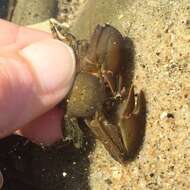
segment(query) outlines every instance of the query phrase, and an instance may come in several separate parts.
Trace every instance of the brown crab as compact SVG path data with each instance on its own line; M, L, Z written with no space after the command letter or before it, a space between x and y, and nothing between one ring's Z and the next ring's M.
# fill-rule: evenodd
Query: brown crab
M64 118L65 128L69 130L78 128L78 118L82 118L95 135L104 145L113 158L121 163L125 162L127 158L133 157L136 153L142 141L145 122L144 97L142 91L135 97L133 85L131 86L128 95L126 93L126 83L124 79L126 74L125 55L125 40L117 29L107 24L103 26L97 25L95 30L90 40L90 44L85 41L76 41L74 36L68 33L60 34L57 23L51 22L53 33L55 37L64 41L70 45L75 50L78 68L76 78L73 87L66 100L66 114ZM80 135L75 136L75 138L80 139ZM81 145L75 145L79 147Z

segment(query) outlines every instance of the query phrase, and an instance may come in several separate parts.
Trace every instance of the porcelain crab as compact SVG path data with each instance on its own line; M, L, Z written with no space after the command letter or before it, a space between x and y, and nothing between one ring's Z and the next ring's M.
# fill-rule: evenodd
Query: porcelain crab
M77 73L73 87L65 101L66 114L64 118L64 129L74 133L72 129L78 128L78 119L82 118L87 125L98 139L102 142L107 150L112 156L113 158L121 163L125 163L126 159L133 157L136 153L143 139L143 130L145 123L144 97L142 91L135 96L134 91L134 87L132 84L127 95L127 89L125 79L126 67L124 59L125 53L124 49L125 42L124 38L118 30L107 24L103 26L97 25L93 33L89 42L85 41L77 41L73 35L67 32L62 33L57 23L53 21L51 24L54 37L64 41L74 49L77 61ZM80 135L74 135L77 140L81 139ZM71 135L65 137L65 139L72 139ZM81 145L76 143L76 146L80 147Z

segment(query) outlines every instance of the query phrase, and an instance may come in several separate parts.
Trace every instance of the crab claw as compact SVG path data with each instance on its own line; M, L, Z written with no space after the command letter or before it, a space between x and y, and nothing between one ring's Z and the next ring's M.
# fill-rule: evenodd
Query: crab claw
M137 95L137 99L135 102L134 86L131 86L127 100L123 102L120 106L118 114L118 120L119 118L118 124L121 134L124 146L126 150L126 156L130 158L134 157L136 154L143 140L145 130L145 126L146 120L145 115L146 115L144 95L142 91Z

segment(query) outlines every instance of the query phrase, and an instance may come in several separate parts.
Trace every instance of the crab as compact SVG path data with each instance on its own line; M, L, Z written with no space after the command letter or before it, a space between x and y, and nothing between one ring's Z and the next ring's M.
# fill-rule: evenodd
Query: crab
M66 113L64 117L64 130L68 131L72 134L77 130L80 135L73 135L75 139L73 142L80 142L75 144L79 149L82 143L81 136L82 132L79 130L79 119L82 119L98 139L102 142L104 146L114 159L124 164L128 159L133 157L137 152L142 142L145 122L145 110L144 106L145 101L144 96L142 91L135 95L133 85L129 88L127 88L125 78L126 73L125 52L125 39L117 29L110 25L106 24L102 26L101 25L97 25L89 41L83 40L77 41L73 35L66 30L62 34L61 29L66 27L53 20L50 22L52 31L54 37L65 42L73 48L76 56L77 64L77 74L72 88L68 96L64 101L64 109L66 109ZM66 140L74 138L67 132L64 132Z

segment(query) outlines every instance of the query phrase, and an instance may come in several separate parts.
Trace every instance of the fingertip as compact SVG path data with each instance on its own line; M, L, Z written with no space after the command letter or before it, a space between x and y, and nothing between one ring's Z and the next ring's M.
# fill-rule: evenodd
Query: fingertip
M0 57L0 74L0 86L1 90L0 97L0 139L10 134L45 113L59 103L69 91L74 80L75 74L75 63L74 54L72 50L60 41L51 39L43 41L36 42L28 46L20 51L5 57Z
M54 109L46 113L40 117L31 122L21 129L17 131L17 134L19 134L27 138L33 142L37 144L49 145L54 143L63 137L62 130L61 126L62 124L63 111L62 110L58 108L54 108Z
M33 74L37 80L40 88L41 88L42 92L45 93L57 90L61 90L63 94L60 96L62 96L66 95L72 84L75 74L75 57L72 49L65 44L57 40L50 39L42 41L38 42L37 42L30 45L23 49L22 48L21 54L29 63L33 72Z

